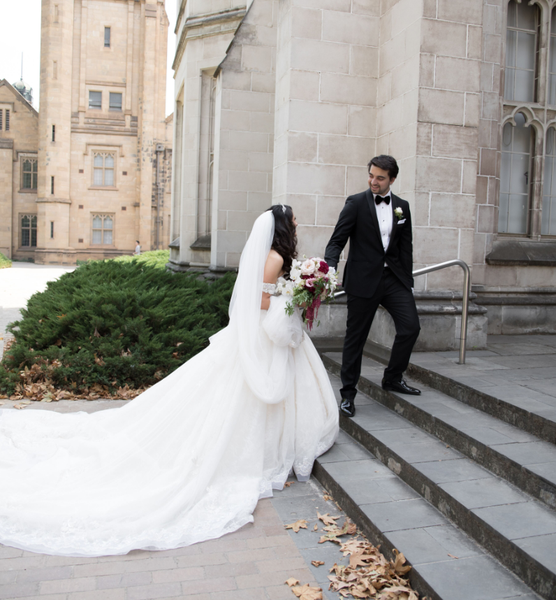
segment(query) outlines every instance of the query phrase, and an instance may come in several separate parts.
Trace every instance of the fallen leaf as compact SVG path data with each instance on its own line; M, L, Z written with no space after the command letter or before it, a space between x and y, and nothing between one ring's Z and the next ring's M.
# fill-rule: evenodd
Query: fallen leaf
M324 500L327 501L331 500L332 499L330 495L326 494L324 494L323 497Z
M403 553L399 553L397 549L392 549L395 555L394 568L397 574L402 575L406 573L411 570L411 566L404 566L406 561L405 557Z
M295 482L291 481L288 481L290 482L285 482L284 485L284 487L289 487Z
M456 556L449 553L448 552L448 556L455 559L459 559L460 558Z
M296 533L298 533L301 528L306 529L307 529L307 521L303 519L302 519L290 524L285 525L285 529L291 529Z
M337 516L339 517L333 517L329 515L329 513L324 514L326 515L321 515L317 510L317 515L318 519L322 521L325 525L335 525L337 520L341 517Z
M368 566L367 564L372 558L372 556L368 555L363 552L359 552L351 555L350 560L350 567L354 568L358 566Z
M294 578L290 578L285 582L288 586L292 587L297 585L298 583L299 585L299 580L298 580Z
M313 566L317 567L321 566L325 564L324 561L320 561L314 560L310 562Z
M318 524L315 524L313 530L314 531L318 531Z
M302 586L291 587L292 591L300 600L323 600L322 592L322 588L312 587L308 585L310 584L306 584Z

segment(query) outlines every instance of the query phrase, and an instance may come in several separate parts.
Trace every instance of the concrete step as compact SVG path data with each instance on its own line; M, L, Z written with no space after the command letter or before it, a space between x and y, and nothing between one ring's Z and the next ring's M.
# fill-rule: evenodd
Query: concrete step
M534 435L543 440L556 444L556 398L542 392L542 381L539 389L517 385L524 369L512 368L518 364L541 371L554 370L554 355L518 356L498 356L490 351L468 352L466 365L457 365L456 360L457 353L414 353L407 371L408 375L430 387ZM384 364L389 360L390 350L368 342L364 350L367 356ZM489 363L488 360L494 360L506 364ZM490 373L495 373L494 377L486 377Z
M491 556L472 539L390 470L371 453L342 431L335 447L316 461L313 474L332 495L368 538L390 559L395 559L393 548L403 553L412 567L409 577L414 588L431 600L541 600L538 596L515 575Z
M556 509L556 446L469 405L427 386L421 386L422 396L411 396L386 392L380 386L383 369L381 364L365 356L362 365L362 376L359 383L360 390L382 404L475 461L551 507ZM325 353L323 359L329 370L338 376L341 366L341 353Z
M377 401L360 393L357 400L357 413L353 419L342 418L341 428L422 497L404 497L404 503L385 503L376 500L372 473L368 468L369 462L360 465L352 447L347 453L340 444L320 460L315 473L320 482L340 499L339 494L345 493L344 509L352 511L357 522L364 518L382 533L404 531L388 538L395 545L405 534L419 547L414 529L448 524L450 520L511 571L529 587L544 598L556 598L556 513L516 487L508 483ZM357 488L365 499L357 503ZM331 375L335 388L339 390L339 382ZM505 592L493 598L513 597ZM453 598L457 596L440 594L435 597ZM475 583L480 569L470 579ZM465 599L482 596L462 595ZM429 503L438 510L431 513ZM398 544L398 549L405 553L404 548ZM520 591L516 597L528 592Z

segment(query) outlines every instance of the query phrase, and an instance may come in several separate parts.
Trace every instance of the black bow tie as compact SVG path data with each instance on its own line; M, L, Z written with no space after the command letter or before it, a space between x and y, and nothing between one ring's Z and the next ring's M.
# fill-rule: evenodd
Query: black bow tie
M374 195L376 196L374 197L376 205L378 205L382 202L383 202L388 205L390 204L390 196L387 196L383 197L378 195Z

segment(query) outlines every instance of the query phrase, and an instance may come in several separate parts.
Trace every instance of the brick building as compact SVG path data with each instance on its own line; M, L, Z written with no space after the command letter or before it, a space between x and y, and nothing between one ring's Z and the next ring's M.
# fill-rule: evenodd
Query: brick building
M174 176L171 259L175 268L198 262L217 268L234 268L255 217L273 202L291 203L297 216L301 253L321 255L347 195L366 189L366 164L371 156L385 152L398 158L401 171L393 190L412 204L415 269L459 257L471 266L476 303L472 305L469 340L480 348L489 332L556 331L556 183L556 143L556 17L554 0L523 2L512 0L325 0L250 0L240 3L229 0L182 0L177 26ZM416 278L416 292L425 330L420 339L424 347L454 347L459 337L462 285L461 270L452 268ZM376 335L389 327L378 320Z
M100 258L132 253L139 238L143 249L166 248L169 242L172 118L165 119L166 62L168 21L162 0L42 0L40 115L22 100L15 104L22 109L12 114L10 132L0 131L0 148L13 138L14 148L22 148L14 157L12 198L3 200L0 211L11 214L11 237L3 232L0 244L13 259L31 258L40 263L74 264L77 259ZM21 188L29 160L33 164L32 189ZM16 91L4 85L2 95ZM29 218L32 224L30 235L26 234Z

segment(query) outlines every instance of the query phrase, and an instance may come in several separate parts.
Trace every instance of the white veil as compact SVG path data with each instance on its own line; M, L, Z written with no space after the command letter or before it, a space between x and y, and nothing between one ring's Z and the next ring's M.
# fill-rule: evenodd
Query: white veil
M271 357L261 349L262 335L266 335L260 326L265 313L261 313L262 290L265 264L274 238L275 220L272 211L265 211L255 222L240 259L239 272L233 292L229 310L230 322L229 327L237 337L241 363L245 378L251 390L261 401L271 404L278 403L286 397L293 384L292 377L284 377L284 373L290 372L287 365L291 355L288 347L274 346Z

